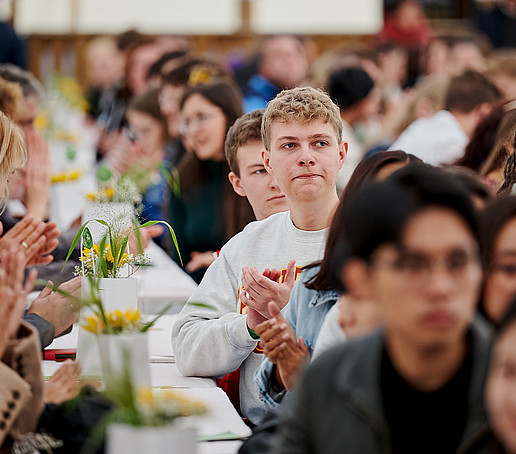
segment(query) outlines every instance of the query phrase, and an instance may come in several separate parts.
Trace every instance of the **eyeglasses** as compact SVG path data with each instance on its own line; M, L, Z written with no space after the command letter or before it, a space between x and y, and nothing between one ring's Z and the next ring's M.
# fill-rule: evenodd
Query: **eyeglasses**
M480 266L479 250L470 250L460 249L454 250L443 256L435 257L431 257L419 252L404 249L397 253L396 258L387 259L375 258L371 265L374 268L384 268L396 273L402 278L406 279L408 284L418 285L427 282L432 273L437 269L442 270L454 279L460 279L466 276L471 267L476 266Z
M182 135L186 135L192 127L192 126L196 125L200 127L204 127L208 122L220 115L221 111L215 110L211 112L207 112L199 113L191 117L185 117L181 119L180 124L180 132Z

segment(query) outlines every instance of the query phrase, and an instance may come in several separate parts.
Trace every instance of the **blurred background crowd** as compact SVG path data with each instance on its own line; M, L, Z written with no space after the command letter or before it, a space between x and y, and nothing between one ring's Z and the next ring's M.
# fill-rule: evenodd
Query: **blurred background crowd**
M179 34L145 34L133 29L117 34L16 34L24 10L12 2L0 30L0 107L24 129L30 150L27 166L11 178L9 213L17 217L30 213L42 219L54 218L63 232L74 225L74 208L54 210L59 203L59 191L52 189L81 178L85 169L96 168L99 181L127 175L135 182L143 205L142 219L168 219L176 230L188 271L199 281L214 252L254 217L247 200L234 194L226 177L230 169L224 158L224 138L229 127L242 113L264 108L281 90L304 85L325 89L340 108L348 147L348 158L339 176L338 189L342 193L356 165L367 156L390 149L402 149L434 165L458 164L479 175L494 192L509 191L512 187L513 128L516 110L516 4L513 0L487 1L387 0L373 4L384 21L374 33L354 34L298 34L256 35L251 29L253 11L248 1L240 2L242 28L233 35ZM174 255L174 251L160 236L156 240Z

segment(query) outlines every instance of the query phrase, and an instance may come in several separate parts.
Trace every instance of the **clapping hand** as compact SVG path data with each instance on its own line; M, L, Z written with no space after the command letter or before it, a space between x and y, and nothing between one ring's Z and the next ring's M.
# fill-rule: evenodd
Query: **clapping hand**
M294 388L298 381L300 373L308 362L310 357L308 348L301 336L297 342L296 334L288 322L281 313L279 307L273 302L269 302L269 311L272 318L262 323L255 328L256 332L260 337L264 353L272 363L276 364L276 374L275 378L277 383L290 391Z
M281 271L274 269L266 269L262 274L254 267L242 267L242 283L243 291L239 292L242 303L260 314L266 319L272 318L268 306L269 302L274 301L281 310L288 302L290 297L290 293L295 282L295 260L292 260L288 263L284 281L280 283ZM255 329L248 322L248 326L252 329Z

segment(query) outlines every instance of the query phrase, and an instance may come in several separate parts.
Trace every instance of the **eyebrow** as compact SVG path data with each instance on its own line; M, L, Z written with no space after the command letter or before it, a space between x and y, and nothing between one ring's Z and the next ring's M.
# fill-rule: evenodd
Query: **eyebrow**
M262 163L255 163L257 164L252 164L248 166L247 167L248 170L251 170L257 168L265 168L264 164Z
M307 137L309 140L321 138L331 139L332 137L331 135L322 133L316 133L318 134L314 134ZM296 136L282 136L277 139L276 138L276 142L280 142L286 140L300 140L300 138Z

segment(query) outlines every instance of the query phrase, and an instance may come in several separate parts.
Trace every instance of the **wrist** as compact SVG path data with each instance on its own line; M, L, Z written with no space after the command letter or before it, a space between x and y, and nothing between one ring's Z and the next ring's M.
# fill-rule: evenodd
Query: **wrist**
M260 336L253 330L247 325L247 322L246 325L249 335L255 340L259 340L260 338Z

